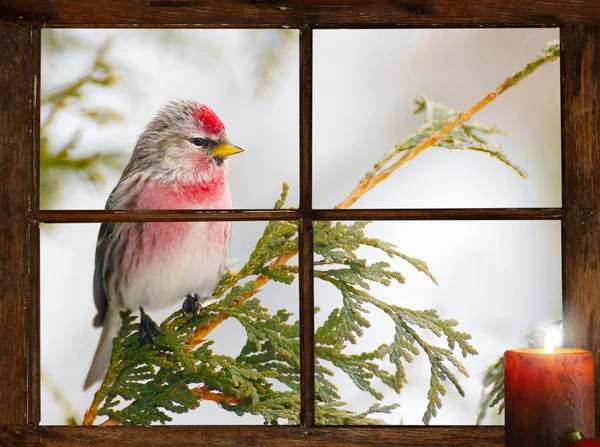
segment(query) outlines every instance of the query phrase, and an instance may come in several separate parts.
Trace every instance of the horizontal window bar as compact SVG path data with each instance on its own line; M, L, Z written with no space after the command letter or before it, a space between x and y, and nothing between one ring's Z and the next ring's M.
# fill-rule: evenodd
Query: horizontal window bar
M481 209L360 209L326 210L322 209L305 211L299 210L44 210L32 214L31 218L37 221L47 223L80 223L103 222L184 221L217 221L221 220L240 221L285 220L298 220L304 217L314 220L555 220L562 219L565 211L561 208L483 208Z
M564 214L562 208L475 208L473 209L375 209L311 210L310 217L314 220L548 220L561 219Z
M82 223L105 222L141 222L148 221L152 222L169 221L218 221L222 220L239 221L284 220L297 220L301 218L301 212L297 210L56 210L44 210L30 215L35 220L46 223Z
M440 24L436 23L424 24L388 23L362 23L358 22L338 23L321 23L307 24L302 22L284 23L190 23L183 24L167 23L142 23L133 25L129 23L105 23L107 24L81 22L76 24L60 23L37 25L38 28L57 29L91 29L95 28L108 29L233 29L302 29L308 27L315 30L376 29L469 29L478 30L484 27L490 29L535 28L556 28L560 26L560 22L534 22L521 24L517 23L490 23L479 26L471 24Z
M0 439L4 439L8 445L19 445L23 443L42 444L49 442L54 446L68 446L84 444L90 446L118 445L136 447L158 444L165 445L165 438L175 445L191 443L195 445L254 445L273 446L277 445L298 446L332 445L357 446L382 446L413 447L417 445L439 446L504 447L504 426L432 426L428 427L404 426L326 426L311 428L288 426L230 426L109 426L98 429L86 427L52 426L10 426L0 427Z
M348 26L377 24L425 26L466 26L519 25L524 26L571 23L594 24L600 20L600 11L595 0L562 0L557 7L543 9L539 3L550 4L550 2L525 2L518 0L503 0L501 10L495 2L448 0L441 2L418 2L406 0L382 0L378 1L350 0L341 1L337 0L292 2L221 0L153 0L124 2L117 0L104 0L100 2L75 2L71 0L35 1L4 0L3 8L6 12L0 21L4 23L29 23L47 26L120 25L195 25L200 24L254 26L298 26L303 23L312 25L331 24Z

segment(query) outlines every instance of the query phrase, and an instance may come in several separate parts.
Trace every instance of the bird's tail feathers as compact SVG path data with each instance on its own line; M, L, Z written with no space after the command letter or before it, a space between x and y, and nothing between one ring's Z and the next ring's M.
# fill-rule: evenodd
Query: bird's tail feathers
M103 328L97 348L89 371L83 387L86 390L99 380L103 378L108 368L112 351L113 341L120 329L121 325L121 319L118 311L109 309L103 324Z

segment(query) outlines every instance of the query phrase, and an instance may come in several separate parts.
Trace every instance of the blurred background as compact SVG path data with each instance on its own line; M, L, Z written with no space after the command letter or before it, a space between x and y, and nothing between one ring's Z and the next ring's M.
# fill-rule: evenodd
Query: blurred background
M177 98L192 98L210 105L223 120L233 141L247 151L229 162L229 177L235 208L271 208L285 180L291 185L288 205L298 205L298 32L288 30L42 30L42 206L48 209L102 209L144 126L164 103ZM413 115L413 100L421 94L459 110L469 107L537 55L547 41L558 38L558 29L412 30L316 30L314 36L313 207L328 208L341 201L384 153L409 136L423 121L424 115ZM480 355L463 360L471 376L459 378L467 394L464 399L450 388L434 424L474 424L484 371L507 349L524 345L524 334L561 316L560 224L556 222L373 222L366 233L397 245L402 252L426 261L440 286L400 261L391 261L407 280L405 286L372 286L373 296L414 309L436 308L443 318L457 318L459 330L471 333ZM491 135L490 142L501 144L510 159L529 174L527 181L487 154L430 148L356 203L355 208L442 207L560 207L560 77L558 61L545 66L480 112L475 119L513 132L511 136ZM100 333L90 325L95 312L92 296L94 251L99 224L43 225L41 245L42 342L41 363L45 378L42 393L42 424L64 424L68 412L79 418L91 402L94 390L81 390ZM386 402L402 404L389 415L377 415L388 423L421 424L429 378L429 365L423 354L407 367L408 381L400 397L381 386ZM176 424L262 424L262 417L233 415L206 401L198 410L174 418ZM266 224L259 222L235 222L229 255L233 268L244 263ZM260 297L268 308L298 311L298 285L267 284ZM231 320L214 331L215 351L235 356L246 339L243 329ZM360 352L391 340L393 328L384 316L371 313L372 326L351 352ZM365 411L374 401L337 370L335 379L350 410ZM340 293L319 281L315 285L315 304L322 308L315 318L318 327L333 307L341 306ZM483 424L503 424L503 418L490 411ZM373 262L380 256L367 248L357 253ZM175 309L154 315L158 321Z

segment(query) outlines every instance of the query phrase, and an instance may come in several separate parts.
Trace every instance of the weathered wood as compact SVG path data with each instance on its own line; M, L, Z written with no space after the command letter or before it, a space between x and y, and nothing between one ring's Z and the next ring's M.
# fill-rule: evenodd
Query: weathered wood
M185 220L198 221L205 220L212 221L221 220L244 221L277 220L298 220L303 216L308 217L312 220L471 220L554 220L561 219L563 213L562 209L552 208L530 208L526 209L385 209L305 210L240 210L206 211L183 210L179 211L166 211L130 210L117 212L101 210L50 210L34 213L33 218L38 221L46 223L82 223L128 221L132 222L143 221L172 221Z
M299 304L301 375L300 379L301 401L301 424L305 427L315 426L315 407L314 394L315 390L314 375L314 332L313 241L313 230L310 215L312 207L312 101L313 41L312 30L306 27L300 30L300 95L299 99L300 111L300 210L304 216L299 225Z
M28 379L27 320L29 301L32 286L37 279L31 277L30 252L30 228L27 216L29 210L28 191L31 185L32 103L33 68L32 63L32 27L0 27L0 52L2 59L0 66L0 179L0 297L0 424L24 424L28 422Z
M302 213L298 210L178 210L122 210L117 211L95 210L48 210L34 213L33 219L46 223L82 223L105 222L142 222L179 221L183 220L194 221L220 221L224 220L239 221L284 220L298 220Z
M488 209L358 209L328 210L313 210L310 215L313 220L437 220L559 220L562 215L562 210L554 208L494 209Z
M29 219L29 236L30 240L29 253L30 272L29 279L30 284L29 299L27 309L27 341L28 385L27 413L29 424L37 424L41 421L40 384L40 280L40 233L39 223L35 220ZM40 168L39 156L40 132L40 112L39 101L41 97L41 83L39 77L41 70L41 30L33 28L32 33L32 62L34 82L32 94L33 94L32 115L32 148L31 161L30 208L30 213L39 209L39 190Z
M563 306L566 341L567 346L590 349L595 354L596 400L596 431L600 426L600 387L597 382L600 377L600 112L597 107L600 96L600 26L568 25L561 30L563 87L562 94L563 202L564 211L563 228Z
M56 26L156 25L220 25L227 24L237 26L288 26L297 27L304 23L315 25L378 26L387 25L438 26L453 26L512 25L527 26L554 25L564 23L600 23L600 11L597 0L533 0L525 2L518 0L447 0L443 1L427 0L247 0L106 0L83 1L63 0L4 0L0 6L0 16L5 21L16 23L33 23Z
M409 447L504 447L504 427L459 426L453 427L413 427L409 426L391 427L324 427L308 428L285 426L171 426L137 427L133 426L91 427L65 427L43 426L38 428L30 427L0 427L0 446L3 441L9 446L34 444L41 440L43 446L69 447L73 446L132 447L207 446L215 447L236 446L285 447L308 446L313 447L386 446Z

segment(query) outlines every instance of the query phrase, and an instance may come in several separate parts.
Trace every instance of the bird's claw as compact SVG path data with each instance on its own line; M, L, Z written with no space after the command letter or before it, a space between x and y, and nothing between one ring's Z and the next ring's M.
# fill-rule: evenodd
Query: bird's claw
M146 343L149 339L153 344L157 350L161 351L162 350L158 344L156 338L156 334L160 334L165 335L165 332L141 309L140 329L141 337L141 341L142 345Z
M188 295L184 301L182 307L183 312L187 313L191 312L193 316L196 322L198 317L198 312L202 310L202 304L203 300L197 292L193 295Z

